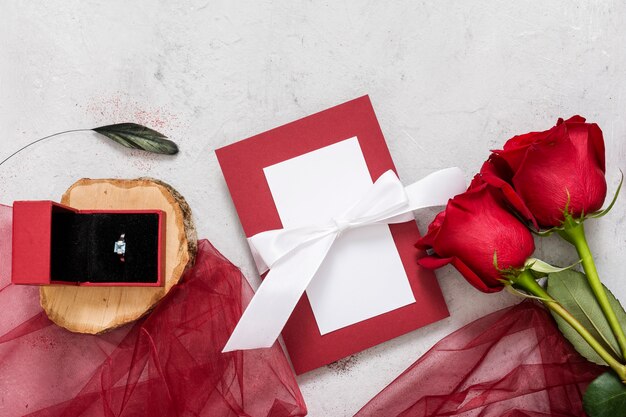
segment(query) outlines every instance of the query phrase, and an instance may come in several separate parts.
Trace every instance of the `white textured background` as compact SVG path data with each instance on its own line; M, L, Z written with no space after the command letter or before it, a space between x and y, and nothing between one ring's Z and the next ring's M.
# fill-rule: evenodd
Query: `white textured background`
M67 135L39 145L0 166L0 202L9 203L17 199L56 199L78 178L155 176L169 182L186 196L194 211L200 236L209 238L230 260L241 266L254 285L258 283L237 217L212 150L366 93L370 95L402 180L411 182L438 168L459 165L469 174L478 169L490 148L497 148L513 134L550 128L558 117L578 113L600 124L605 133L609 187L614 190L626 156L623 96L626 92L626 6L620 1L324 1L77 1L3 1L0 6L0 159L33 140L61 130L127 121L142 122L167 134L182 147L175 159L128 151L89 133ZM450 318L364 352L335 365L298 377L312 417L350 416L438 340L467 322L518 300L507 293L486 296L474 290L448 267L437 274L452 314ZM622 266L626 255L623 195L612 214L587 226L602 278L619 297L626 300L626 286ZM551 238L539 243L539 257L563 263L576 259L572 249ZM425 228L435 211L418 213L420 227Z

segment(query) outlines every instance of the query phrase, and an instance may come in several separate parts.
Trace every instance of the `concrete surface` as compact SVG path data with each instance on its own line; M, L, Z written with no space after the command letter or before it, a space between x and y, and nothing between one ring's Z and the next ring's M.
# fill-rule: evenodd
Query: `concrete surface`
M438 168L457 165L471 175L488 153L514 134L551 127L558 117L579 113L600 124L605 132L609 186L614 190L626 156L624 112L626 87L626 4L612 1L323 1L77 1L4 1L0 5L0 159L34 139L62 130L128 121L146 124L166 133L182 147L175 159L132 152L87 133L72 134L41 143L0 167L0 202L9 203L16 199L56 199L77 178L154 176L169 182L187 197L194 211L200 236L208 238L231 260L241 266L254 285L258 283L239 223L212 150L216 148L366 93L370 94L402 180L411 182ZM475 318L519 300L510 294L484 295L474 290L450 267L437 274L452 314L450 318L298 378L312 417L350 416L439 339ZM612 214L587 226L603 279L619 297L626 300L626 283L621 265L626 257L625 200L622 195ZM538 256L565 264L575 259L573 251L553 237L539 242ZM436 211L424 211L417 216L424 229Z

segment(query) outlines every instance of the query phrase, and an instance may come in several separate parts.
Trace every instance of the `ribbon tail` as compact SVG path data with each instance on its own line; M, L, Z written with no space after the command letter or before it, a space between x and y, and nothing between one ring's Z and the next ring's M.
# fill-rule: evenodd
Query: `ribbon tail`
M301 248L274 265L266 276L252 300L245 310L224 348L222 352L271 347L277 339L299 300L318 270L338 235L334 233L319 239Z
M404 188L408 200L408 204L403 209L399 210L391 216L378 220L378 222L390 224L407 222L415 219L412 212L416 210L430 207L445 206L450 199L466 190L466 184L463 171L456 167L439 170Z
M409 201L410 210L415 210L428 207L446 205L449 199L465 191L466 189L466 184L463 171L456 167L453 167L437 171L410 185L405 188Z

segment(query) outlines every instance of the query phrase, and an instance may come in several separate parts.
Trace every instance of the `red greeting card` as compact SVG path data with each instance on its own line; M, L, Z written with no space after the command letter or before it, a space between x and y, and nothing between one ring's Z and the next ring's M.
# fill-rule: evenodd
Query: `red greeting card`
M250 237L264 231L304 225L331 218L339 209L348 207L355 197L387 171L395 168L369 99L365 96L217 150L216 153L246 236ZM449 316L441 291L433 273L418 266L415 259L423 255L413 246L420 234L415 223L411 222L367 227L347 233L332 249L295 308L282 333L284 341L296 372L300 374L335 361Z

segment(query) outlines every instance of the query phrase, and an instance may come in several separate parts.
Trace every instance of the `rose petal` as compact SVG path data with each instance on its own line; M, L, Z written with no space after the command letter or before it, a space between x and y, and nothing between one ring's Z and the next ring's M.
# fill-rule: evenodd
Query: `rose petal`
M423 266L425 268L433 270L440 268L452 262L452 258L442 258L435 255L426 256L421 258L417 261L419 265Z
M483 279L473 272L473 270L466 265L459 259L455 257L451 262L453 266L457 269L470 284L482 292L491 293L500 291L504 286L500 283L494 283L491 285L486 282L492 280L488 279Z

